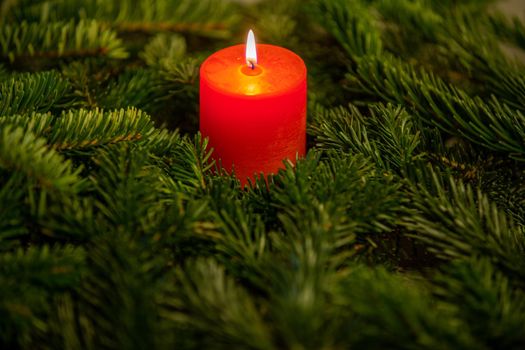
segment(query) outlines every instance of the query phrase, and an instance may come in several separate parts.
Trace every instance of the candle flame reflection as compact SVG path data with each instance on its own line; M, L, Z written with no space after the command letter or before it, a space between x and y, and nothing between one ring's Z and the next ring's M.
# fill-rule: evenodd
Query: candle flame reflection
M254 34L252 30L250 30L248 34L247 40L246 51L246 61L247 65L253 69L254 69L256 64L257 64L257 56L255 39Z
M247 84L245 87L245 95L252 96L250 95L255 95L259 93L260 89L259 85L255 84Z

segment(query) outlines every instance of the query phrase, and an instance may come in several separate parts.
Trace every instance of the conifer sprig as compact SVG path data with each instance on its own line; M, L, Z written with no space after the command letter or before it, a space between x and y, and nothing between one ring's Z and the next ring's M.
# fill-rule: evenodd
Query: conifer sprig
M485 101L478 97L473 98L463 91L446 83L432 74L424 71L418 72L409 65L401 63L397 59L385 57L369 57L360 62L357 72L358 78L363 89L387 101L413 108L421 120L427 123L433 124L452 134L460 135L491 150L506 152L517 159L523 159L524 152L523 143L525 132L521 111L515 111L495 98Z
M239 16L234 10L234 6L230 1L214 0L203 0L196 2L192 0L158 0L154 2L146 0L122 0L118 2L99 0L58 0L53 2L41 1L35 3L11 5L4 6L4 17L16 23L18 18L28 18L35 22L46 22L59 21L64 18L85 19L96 19L106 27L110 27L122 32L151 34L161 32L182 32L222 38L230 36L232 26L236 24Z
M40 246L27 249L18 249L12 252L0 254L0 282L4 287L0 292L0 312L3 316L0 320L0 335L4 344L19 344L27 347L31 347L33 337L40 337L45 336L49 329L47 320L54 312L53 296L72 289L80 280L84 272L84 261L85 255L83 249L70 246L58 247Z
M22 113L29 113L33 111L40 112L46 112L55 107L66 107L71 105L72 100L68 95L70 87L67 81L56 71L47 71L36 73L27 73L17 74L12 76L0 83L0 116L4 116Z
M0 118L0 125L14 125L23 127L27 131L46 138L48 145L57 150L83 150L91 147L107 145L127 141L139 141L154 130L149 116L142 111L132 108L118 110L106 111L97 109L93 110L78 109L65 111L61 115L56 117L49 114L34 113L28 117L19 115Z
M525 296L523 291L515 289L510 279L499 271L489 259L483 258L473 258L464 262L457 262L445 268L443 272L434 281L435 294L455 309L455 313L469 328L474 333L479 334L478 341L489 348L500 345L509 348L517 349L525 345L525 337L521 331L525 313ZM458 304L467 305L466 311L453 305Z
M46 139L36 137L32 132L24 130L20 127L5 126L0 129L0 167L6 170L24 175L28 178L34 180L42 187L68 192L74 192L78 190L81 183L79 176L80 169L74 169L72 165L71 161L65 159L54 150L46 146Z
M18 61L28 61L33 58L48 60L64 58L103 57L119 59L125 58L129 55L122 46L122 42L117 36L115 31L103 27L95 20L83 20L79 21L42 23L21 21L21 23L3 24L0 33L0 39L1 55L11 62Z
M20 176L15 175L8 179L0 190L0 252L8 251L19 245L19 240L21 236L27 233L27 229L24 225L24 207L22 203L22 199L24 195L24 189L22 188L23 180Z
M474 190L469 186L449 178L443 178L435 172L430 172L431 179L429 189L425 189L423 184L412 188L412 193L416 212L411 212L409 217L405 219L407 227L416 232L415 236L428 244L438 256L448 260L467 260L473 256L480 256L487 257L503 271L519 280L523 278L524 267L521 257L525 251L525 238L522 226L517 226L482 193Z
M380 55L384 47L381 40L381 34L376 25L374 17L360 1L350 2L342 0L315 0L311 2L310 9L319 21L321 21L325 27L339 42L350 56L355 59L365 55Z

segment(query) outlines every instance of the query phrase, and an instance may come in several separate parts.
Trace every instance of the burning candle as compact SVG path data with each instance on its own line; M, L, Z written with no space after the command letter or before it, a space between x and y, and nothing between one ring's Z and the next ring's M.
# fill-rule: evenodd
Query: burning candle
M243 186L251 178L261 173L266 175L275 173L284 166L283 161L288 160L294 163L297 157L304 156L306 145L306 67L302 59L293 52L278 46L260 44L256 46L253 33L250 29L246 45L237 45L220 50L207 58L200 68L200 130L202 135L209 138L209 145L214 148L213 157L228 171L233 171Z

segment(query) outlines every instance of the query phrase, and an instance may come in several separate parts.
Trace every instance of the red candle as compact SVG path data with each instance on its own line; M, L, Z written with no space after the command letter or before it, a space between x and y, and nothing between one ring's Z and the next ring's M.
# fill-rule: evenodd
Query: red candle
M283 160L288 160L294 163L297 157L304 156L306 145L306 67L302 59L294 53L282 47L261 44L256 47L251 30L247 45L232 46L214 53L202 65L200 71L200 130L202 135L209 138L209 145L214 148L213 156L228 172L233 170L243 186L247 180L261 173L272 174L284 167Z

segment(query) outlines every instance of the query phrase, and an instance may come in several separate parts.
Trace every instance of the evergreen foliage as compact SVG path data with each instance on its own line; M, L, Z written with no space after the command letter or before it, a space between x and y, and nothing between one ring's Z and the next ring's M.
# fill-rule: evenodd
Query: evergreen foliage
M126 58L127 54L121 46L121 42L114 31L103 29L101 25L95 21L81 21L77 23L72 21L67 23L57 22L46 24L24 21L20 23L12 24L7 23L3 24L0 36L0 41L2 48L2 55L11 61L22 60L29 57L40 58L76 57L105 56L112 58Z
M2 0L0 8L0 347L8 349L150 349L154 348L273 349L525 349L525 67L522 60L506 53L505 48L525 50L525 22L498 14L491 0L268 0L245 6L225 0ZM212 150L198 132L198 65L216 49L243 42L247 28L253 26L260 41L287 46L305 59L309 71L308 154L294 166L286 161L280 172L244 188L212 160Z

